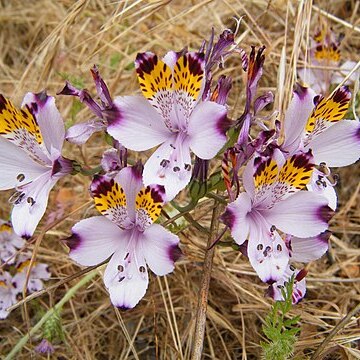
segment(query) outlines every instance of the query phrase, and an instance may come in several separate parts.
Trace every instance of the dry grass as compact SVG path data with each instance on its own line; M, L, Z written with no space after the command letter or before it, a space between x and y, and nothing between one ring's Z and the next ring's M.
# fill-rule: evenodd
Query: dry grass
M19 104L25 91L38 91L46 87L52 95L62 88L65 75L70 74L94 92L89 69L96 62L114 95L131 94L139 90L132 64L136 53L150 49L162 55L170 49L180 50L186 45L197 50L203 38L208 38L212 25L218 32L233 25L232 16L245 16L238 39L242 47L248 52L250 45L267 45L265 71L259 91L271 90L276 92L278 109L284 110L291 94L296 66L305 52L309 37L320 19L328 22L336 32L346 34L341 48L345 59L359 60L360 28L359 3L354 0L316 1L316 6L311 7L311 1L260 0L176 1L139 0L121 1L84 0L72 1L35 0L26 5L20 0L1 0L0 5L0 90ZM146 298L132 311L120 312L112 307L100 275L87 287L81 289L63 309L62 316L66 342L56 346L55 359L186 359L190 357L198 292L207 237L190 225L180 233L184 256L171 276L157 279L152 275ZM292 311L301 315L301 332L294 358L303 359L313 352L338 321L360 301L360 236L359 165L340 171L339 210L332 222L331 255L309 265L307 298ZM261 324L272 302L264 296L265 285L259 281L249 263L241 254L229 249L219 248L215 253L209 297L208 317L204 348L204 359L259 359L261 355L260 343L262 339ZM79 209L57 225L50 224L38 250L38 259L50 265L54 283L81 270L67 257L67 251L58 240L69 234L70 227L78 220L95 212L89 205L81 207L88 199L88 179L78 176L61 182L68 192L59 192L60 186L53 192L44 224L59 204L67 209L64 213ZM73 280L27 304L26 313L19 308L0 324L1 353L6 354L35 323L39 308L47 309L59 300L77 280ZM359 317L354 317L327 348L326 359L360 359L360 342ZM223 73L232 75L234 82L230 102L232 109L230 115L234 118L242 113L244 102L244 78L239 59L232 57ZM84 149L66 145L69 157L82 159L89 166L97 165L101 152L106 146L101 136L94 136ZM209 199L190 214L204 226L209 226L212 203ZM277 86L278 70L283 46L286 52L286 73L284 86ZM58 99L59 108L67 122L71 121L72 100L67 97ZM23 349L17 360L40 356L34 353L35 336ZM8 193L1 193L0 217L5 218L9 215ZM83 108L76 116L76 121L86 120L90 113ZM323 12L333 14L333 19L327 19Z

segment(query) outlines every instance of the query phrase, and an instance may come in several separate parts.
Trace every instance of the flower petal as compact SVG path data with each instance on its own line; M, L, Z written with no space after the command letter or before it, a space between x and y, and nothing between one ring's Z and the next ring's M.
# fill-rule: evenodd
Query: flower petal
M205 101L196 106L190 117L188 128L190 149L201 159L210 159L214 157L224 145L226 141L227 111L225 106L209 101Z
M65 129L62 117L55 104L55 98L47 95L45 91L40 93L36 94L30 92L25 95L22 106L26 106L30 108L40 128L44 141L46 147L50 155L52 152L52 148L56 149L59 152L61 152L65 136Z
M256 221L254 225L250 227L249 241L247 251L250 263L257 273L260 278L263 282L272 283L278 281L283 275L289 260L289 252L284 241L280 236L277 231L272 232L270 229L271 225L265 223Z
M291 153L299 147L300 142L306 123L314 108L314 100L316 93L312 89L303 87L298 85L294 92L293 97L286 112L285 117L284 129L285 133L285 140L282 146L282 149L287 152Z
M50 169L36 162L28 156L26 152L14 144L0 136L0 165L1 169L0 176L0 190L5 190L14 188L20 185L28 183L39 177L45 172Z
M337 196L334 185L328 180L327 176L318 170L314 168L311 181L307 185L307 189L323 196L328 200L328 205L331 209L335 211L337 207Z
M72 126L66 131L66 135L65 136L67 141L79 145L83 144L89 139L92 134L98 131L106 130L106 126L100 121L96 120L89 120L88 122L76 124Z
M178 246L179 240L178 236L168 231L158 224L153 224L148 228L146 229L139 239L141 243L146 262L151 270L157 275L166 275L174 270L174 263L180 255L181 251Z
M247 239L249 231L250 224L250 220L247 216L251 209L251 200L248 194L245 192L240 194L236 200L228 205L224 213L221 218L224 223L230 228L232 236L238 245L240 245Z
M104 274L104 282L109 291L112 304L117 307L124 309L133 308L141 299L145 295L148 285L148 274L144 257L139 250L138 252L139 246L129 253L126 248L122 248L114 253L109 262Z
M290 241L290 247L291 259L294 261L304 262L306 263L315 260L319 259L328 249L329 245L328 240L331 234L331 231L326 231L316 236L308 238L304 238L292 237Z
M108 123L108 133L126 147L132 150L139 151L147 150L162 143L171 136L171 132L166 127L163 119L154 109L146 99L140 96L127 96L123 97L118 97L114 99L114 103L119 109L120 114L118 118Z
M114 223L103 216L96 216L82 220L73 226L72 231L72 235L66 239L64 241L70 249L69 257L81 265L87 266L96 265L105 260L118 249L121 247L125 248L128 241L128 237L127 232L122 230Z
M15 201L11 216L14 231L19 235L25 238L28 238L32 236L38 224L45 213L48 201L49 193L57 181L59 179L51 177L51 171L48 171L30 183L21 187L18 199Z
M293 275L295 276L294 280L292 298L292 303L295 304L299 302L299 301L303 299L306 293L306 282L305 280L306 272L304 269L300 270L295 269L292 265L288 265L286 270L282 277L275 283L270 286L267 292L267 294L271 297L276 301L284 301L281 289L283 289L286 282L290 280Z
M357 161L360 157L360 123L355 120L342 120L327 129L316 137L308 144L308 148L312 149L316 165L323 162L330 167L337 167L349 165Z
M343 63L340 67L338 71L332 76L331 81L332 84L340 84L343 80L356 65L357 63L353 61L348 60ZM350 77L344 84L344 85L348 85L355 82L360 76L360 70L356 70Z
M167 141L158 148L147 161L144 166L143 179L145 186L153 184L163 185L165 187L166 201L170 201L189 183L191 176L191 164L190 151L187 140L182 141L179 137L173 140L175 141Z
M270 209L266 210L262 210L262 214L270 224L274 225L285 233L300 237L307 237L314 236L324 231L328 228L328 222L333 214L331 210L327 205L327 199L320 195L312 193L312 192L300 191L291 196L286 199L279 202Z

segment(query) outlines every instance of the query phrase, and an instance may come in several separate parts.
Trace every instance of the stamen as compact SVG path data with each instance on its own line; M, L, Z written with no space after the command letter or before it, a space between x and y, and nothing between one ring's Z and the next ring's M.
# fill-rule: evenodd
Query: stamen
M21 203L25 196L25 193L23 192L17 191L8 199L9 203L18 205L19 204Z
M144 266L140 266L139 269L139 270L141 273L145 273L146 270Z
M166 159L162 159L161 163L160 161L160 166L164 167L164 168L168 166L170 162L170 161Z
M173 169L174 172L176 172L180 171L180 168L177 166L176 165Z
M122 265L118 265L118 270L119 272L123 272L124 270L124 266Z
M18 174L16 179L20 182L24 181L25 177L25 175L23 174Z
M263 244L258 244L257 246L257 250L261 251L263 248Z
M118 281L119 283L123 281L125 278L125 276L121 276L123 277L120 277Z
M190 171L191 169L191 164L185 164L184 167L185 170Z
M291 271L295 271L295 268L292 264L289 266Z
M269 246L267 246L264 251L263 253L264 257L267 257L269 252L271 251L271 247Z
M279 243L277 246L277 251L282 251L282 247Z
M28 197L27 200L27 201L32 207L36 202L32 197Z

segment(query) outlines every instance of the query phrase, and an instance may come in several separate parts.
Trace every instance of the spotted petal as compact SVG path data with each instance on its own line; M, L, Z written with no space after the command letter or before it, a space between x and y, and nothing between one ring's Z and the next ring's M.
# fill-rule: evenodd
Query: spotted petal
M129 252L126 247L124 247L116 251L111 258L106 268L104 275L104 282L109 291L112 304L117 307L124 309L133 308L141 299L145 295L148 284L148 273L144 257L141 251L138 251L138 247L133 248L133 250Z
M163 144L154 152L144 165L143 180L145 186L153 184L163 185L165 187L166 201L172 200L177 194L181 190L189 183L191 176L191 162L189 145L187 140L182 140L179 135L178 137Z
M20 185L28 183L40 176L45 172L49 170L49 168L36 162L23 150L16 145L0 136L0 165L1 169L0 176L0 190L5 190L14 188Z
M14 231L19 235L25 238L28 238L32 236L38 224L45 212L47 206L49 194L50 191L57 181L58 179L51 176L51 171L48 171L30 183L21 187L18 198L15 201L11 216L11 220L13 225Z

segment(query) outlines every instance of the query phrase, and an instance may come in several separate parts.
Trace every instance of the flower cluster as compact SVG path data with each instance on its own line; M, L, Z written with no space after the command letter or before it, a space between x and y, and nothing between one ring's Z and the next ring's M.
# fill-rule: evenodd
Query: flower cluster
M5 270L0 275L0 319L6 318L8 314L7 308L17 302L17 295L21 294L26 286L26 291L30 293L43 289L43 280L48 280L51 275L46 264L42 263L34 263L29 271L29 267L31 260L31 254L24 252L20 253L20 248L24 245L25 241L14 232L10 223L0 219L0 262Z
M328 250L329 222L338 204L335 191L336 179L329 168L350 165L360 158L360 126L357 120L344 120L351 100L350 90L345 85L326 96L327 89L310 82L314 89L297 84L282 125L277 119L269 129L269 117L260 116L262 110L273 102L274 96L270 91L257 97L257 89L263 73L266 49L252 47L249 56L234 41L235 32L226 29L215 43L214 31L208 42L204 42L199 51L170 51L162 58L151 52L138 53L134 62L141 94L112 97L96 66L91 69L98 97L94 99L86 89L78 89L68 82L58 95L77 97L93 114L88 121L74 125L65 131L63 120L55 104L55 99L44 92L26 95L20 110L7 99L0 95L0 190L16 189L9 200L13 205L11 217L15 233L2 238L1 257L9 265L14 264L13 257L26 238L32 237L46 209L50 190L63 177L76 174L93 175L89 187L98 215L81 220L72 227L71 235L63 241L70 249L69 257L82 266L95 266L109 259L104 275L104 282L114 306L124 309L133 308L145 294L149 283L148 267L155 275L165 275L173 272L175 262L181 255L180 238L160 225L164 205L171 201L189 184L192 205L214 188L214 176L208 177L209 161L223 155L221 166L229 201L221 220L262 281L268 284L268 294L276 300L283 298L281 288L294 275L293 302L301 301L306 291L304 269L296 270L292 262L309 262L322 256ZM39 290L49 274L44 264L34 264L30 270L27 255L21 254L16 263L16 275L3 272L0 284L3 315L7 305L14 302L18 290L25 286L26 273L31 274L27 286L29 292ZM227 100L231 87L231 78L222 75L215 81L216 69L225 67L225 61L230 55L240 58L241 70L246 72L245 106L241 116L233 121L229 120ZM85 144L95 132L105 132L113 146L102 154L101 164L90 172L79 163L64 156L63 144L65 140L76 145ZM338 65L338 45L333 38L322 32L316 36L312 54L318 62L328 58ZM133 153L155 149L143 165L131 158ZM314 72L316 80L322 82L322 77Z

